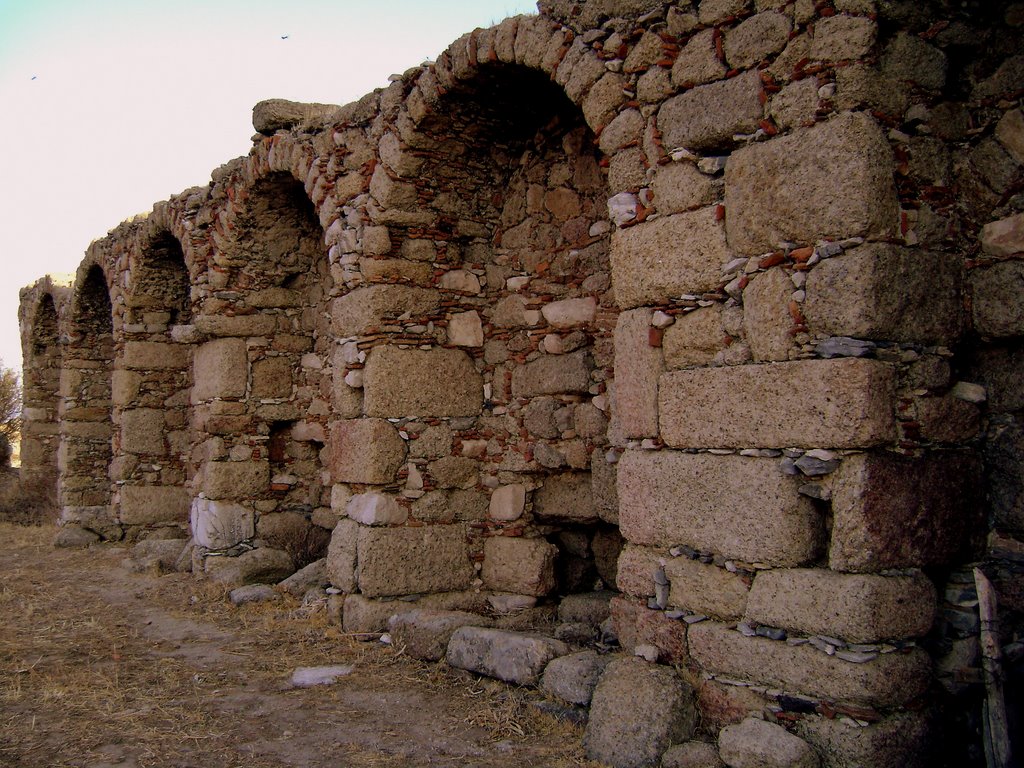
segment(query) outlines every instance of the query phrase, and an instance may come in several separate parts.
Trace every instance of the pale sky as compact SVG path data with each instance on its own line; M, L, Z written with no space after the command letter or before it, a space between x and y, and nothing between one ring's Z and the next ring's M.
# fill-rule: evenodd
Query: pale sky
M511 15L537 12L529 0L183 0L159 3L142 0L0 0L0 255L0 360L20 373L21 355L17 319L18 290L44 274L74 272L89 244L126 219L191 186L207 184L212 169L250 150L252 105L266 98L344 104L388 83L388 76L434 58L464 32L494 24Z

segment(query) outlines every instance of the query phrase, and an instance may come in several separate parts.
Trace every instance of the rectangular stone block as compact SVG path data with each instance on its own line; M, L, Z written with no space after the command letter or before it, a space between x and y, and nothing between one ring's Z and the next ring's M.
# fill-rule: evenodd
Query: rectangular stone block
M905 248L887 244L867 244L821 262L807 273L806 298L803 309L810 330L836 336L932 344L950 344L959 337L963 324L961 267L956 257L944 253Z
M1017 336L1024 334L1024 303L1020 299L1020 286L1024 279L1024 261L1006 261L984 268L974 269L971 273L972 305L975 330L984 336L994 338Z
M637 645L652 645L658 648L660 661L670 664L688 665L690 660L687 648L687 635L688 625L682 621L667 618L663 611L648 609L643 602L614 596L610 602L612 624L619 639L622 650L632 654Z
M392 615L387 624L395 647L403 649L404 653L414 658L427 661L437 661L444 658L449 641L456 630L464 626L488 626L491 621L482 615L461 611L449 611L426 609L416 609Z
M163 410L138 408L121 412L121 449L129 453L151 455L166 455L167 451L165 440L166 427Z
M750 587L742 577L716 565L704 563L685 557L667 558L664 568L670 584L669 601L670 606L688 610L726 620L738 618L743 615Z
M456 524L403 528L363 527L359 530L357 548L359 590L365 597L380 597L456 591L468 588L475 574L467 550L465 526Z
M157 342L129 341L125 343L122 364L123 368L139 370L177 369L188 367L190 359L190 346Z
M614 334L615 362L615 383L612 433L630 438L655 437L658 433L658 379L664 368L662 351L660 347L651 347L649 340L653 311L648 308L620 312Z
M193 403L214 398L238 398L245 397L248 377L248 360L245 339L228 338L214 340L201 345L196 349L194 361L194 383L192 391Z
M333 531L328 549L325 566L327 578L333 586L345 593L353 593L356 588L356 573L358 534L360 527L356 522L350 519L343 519L338 522Z
M533 493L534 515L545 520L569 523L595 523L598 519L598 511L594 501L590 474L585 472L571 472L546 477L543 486Z
M642 546L627 543L620 554L617 567L616 586L623 594L644 599L655 596L654 574L661 565L661 561L668 559L669 555L665 549Z
M121 523L128 525L145 525L161 523L184 523L189 519L190 496L184 487L176 486L155 486L125 485L120 488L120 502L119 515Z
M433 312L440 304L440 293L429 289L399 285L372 285L358 288L332 302L331 307L332 328L339 337L352 337L367 333L406 313L415 318Z
M335 422L331 427L328 457L330 473L334 483L356 483L382 485L393 482L398 469L404 464L406 455L406 444L392 424L382 419L352 419Z
M930 630L935 611L936 596L934 585L921 573L910 576L889 576L844 574L822 569L780 569L759 572L755 579L746 608L746 618L757 623L813 634L821 634L857 643L869 643L922 636Z
M269 489L270 470L268 461L216 461L208 462L205 467L205 480L203 487L205 495L212 499L248 499L264 495Z
M841 571L867 572L895 568L934 566L969 560L979 554L984 512L981 464L972 454L934 453L917 459L881 452L846 456L834 476L832 506L834 520L829 551L829 568Z
M671 297L687 293L700 293L717 288L720 276L720 267L730 259L723 227L716 219L716 208L712 206L694 211L666 216L614 231L611 242L612 277L617 304L624 309L645 305L666 303Z
M926 710L917 712L902 711L867 726L852 728L840 718L806 717L796 722L796 733L814 747L822 757L822 768L847 768L851 766L863 766L873 768L926 768L934 765L932 758L933 749L940 740L935 738L931 713Z
M192 501L190 519L193 538L198 545L212 549L224 549L232 547L255 535L254 514L253 510L233 502L216 501L204 498L197 498Z
M659 383L659 401L662 438L671 447L686 448L802 447L863 448L896 440L894 409L895 375L891 366L874 360L846 358L689 370L665 373Z
M692 454L663 451L626 450L618 465L621 534L631 543L665 547L684 545L747 562L759 562L778 566L803 564L815 558L820 550L824 524L808 499L797 492L799 482L783 474L775 460L728 455Z
M555 586L554 564L558 552L557 547L543 539L495 536L487 539L484 544L484 557L481 575L486 588L497 591L541 597L548 594Z
M512 397L532 397L545 394L586 393L591 383L590 376L593 361L584 350L566 355L545 355L514 369L512 377Z
M662 133L665 147L670 149L681 147L696 150L718 150L732 148L733 135L739 133L754 133L765 113L761 101L762 85L758 73L752 70L742 75L693 88L666 101L658 112L658 126Z
M454 631L445 656L452 667L468 670L519 685L534 685L538 683L544 668L551 659L568 654L570 650L565 643L546 636L473 626L464 626Z
M393 418L412 416L477 416L481 411L483 399L483 381L472 360L464 351L451 349L401 349L396 346L382 346L374 349L367 360L363 376L364 408L366 415Z
M202 315L195 318L194 323L197 330L210 336L227 337L241 337L268 336L273 334L277 327L277 321L275 316L267 314L233 315Z
M893 154L879 126L866 113L843 113L822 124L739 149L732 153L726 167L726 227L729 246L741 255L756 255L776 248L782 240L811 245L821 239L840 239L857 236L878 239L894 234L899 207L893 182Z
M292 384L293 362L286 357L270 357L255 361L252 367L252 378L251 395L255 398L286 398L292 394Z
M720 674L811 696L883 707L899 706L923 694L929 687L931 666L927 653L918 647L907 652L882 654L867 663L852 663L820 651L808 644L796 646L762 637L747 637L723 624L706 621L690 626L688 635L691 657L705 669Z

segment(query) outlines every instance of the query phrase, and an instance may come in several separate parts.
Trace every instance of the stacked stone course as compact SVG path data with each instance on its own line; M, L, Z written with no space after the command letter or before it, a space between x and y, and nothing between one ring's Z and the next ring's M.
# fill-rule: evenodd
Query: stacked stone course
M297 567L294 541L331 537L322 567L346 631L368 635L390 629L427 657L544 689L574 706L595 701L586 743L593 758L620 766L712 758L699 742L716 741L725 764L754 764L768 742L800 765L929 765L929 735L975 727L961 712L981 690L967 681L980 663L967 563L983 562L1000 594L1008 656L1019 676L1022 458L1019 421L1024 138L1019 5L995 4L968 13L892 0L704 0L698 3L542 0L539 13L464 35L437 59L349 106L258 104L252 153L215 170L209 186L189 190L93 243L70 289L46 278L23 293L28 475L58 466L62 519L112 539L190 536L192 569L231 583ZM624 650L670 666L567 654L612 630ZM509 630L551 628L555 600L604 588L583 617L561 610L555 640ZM654 712L638 690L670 702ZM657 737L635 741L641 717Z

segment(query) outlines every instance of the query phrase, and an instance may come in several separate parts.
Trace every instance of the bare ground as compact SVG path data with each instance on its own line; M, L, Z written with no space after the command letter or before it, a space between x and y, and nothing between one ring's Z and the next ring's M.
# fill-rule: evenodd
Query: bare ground
M582 756L579 729L534 710L530 703L536 692L516 690L439 665L421 664L384 645L356 642L328 624L324 609L304 609L295 601L236 608L227 603L223 589L182 574L132 573L122 565L126 550L111 545L83 550L56 550L50 545L55 529L0 524L0 766L79 766L85 768L172 766L176 768L303 766L361 767L384 766L592 766ZM330 686L292 688L288 681L296 666L354 664L354 672Z

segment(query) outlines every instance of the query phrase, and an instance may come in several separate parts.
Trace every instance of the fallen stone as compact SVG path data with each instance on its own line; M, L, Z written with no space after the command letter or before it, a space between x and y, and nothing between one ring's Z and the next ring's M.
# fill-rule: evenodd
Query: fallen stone
M311 589L318 588L330 583L327 574L327 558L322 558L307 565L279 583L278 587L287 593L297 597L303 596Z
M672 668L650 664L640 659L626 657L610 662L601 677L593 694L589 721L584 737L584 747L589 758L616 768L638 768L656 766L665 750L671 745L692 738L697 720L694 691Z
M556 585L554 566L558 548L543 539L495 536L487 539L484 545L484 557L481 574L485 586L492 590L540 597L549 593Z
M394 614L388 619L387 628L392 637L392 644L411 657L426 661L437 661L444 657L450 640L455 631L464 626L487 626L491 623L485 616L461 611L445 611L426 609L418 609Z
M689 741L670 747L662 757L661 768L724 768L717 749L715 745L697 741Z
M446 657L449 665L519 685L536 685L544 669L551 660L569 653L569 648L565 643L537 634L512 632L498 629L464 626L455 631L448 646Z
M281 599L279 594L270 586L265 584L251 584L233 589L229 594L229 598L232 604L239 606L250 603L279 601Z
M611 660L611 656L603 656L591 650L554 658L546 667L541 682L541 688L548 694L570 703L585 706L590 704L593 692L603 671Z
M571 594L564 597L559 604L558 611L559 621L567 623L581 623L597 627L610 616L610 600L617 593L609 591Z
M171 539L169 540L147 540L138 542L132 549L131 558L135 570L142 571L153 569L163 572L174 571L177 562L188 542L183 539Z
M236 557L218 556L205 558L205 571L208 577L217 582L230 586L242 586L255 583L259 584L276 583L291 575L295 569L291 557L284 551L268 548L260 548L248 551Z
M332 684L342 677L349 675L354 671L354 667L350 665L331 665L333 666L309 667L300 667L295 669L291 678L291 685L298 688Z
M53 546L59 548L86 548L93 544L97 543L102 539L99 535L91 531L82 528L78 526L69 524L62 527L58 532L53 542Z
M846 768L856 766L869 766L873 768L922 768L933 765L932 748L938 739L930 726L930 717L925 712L900 712L875 723L864 726L852 726L839 718L805 717L796 722L796 733L814 747L821 756L823 768Z
M719 750L722 760L731 768L819 768L819 758L807 742L778 725L754 718L748 718L741 723L723 728L719 736Z

